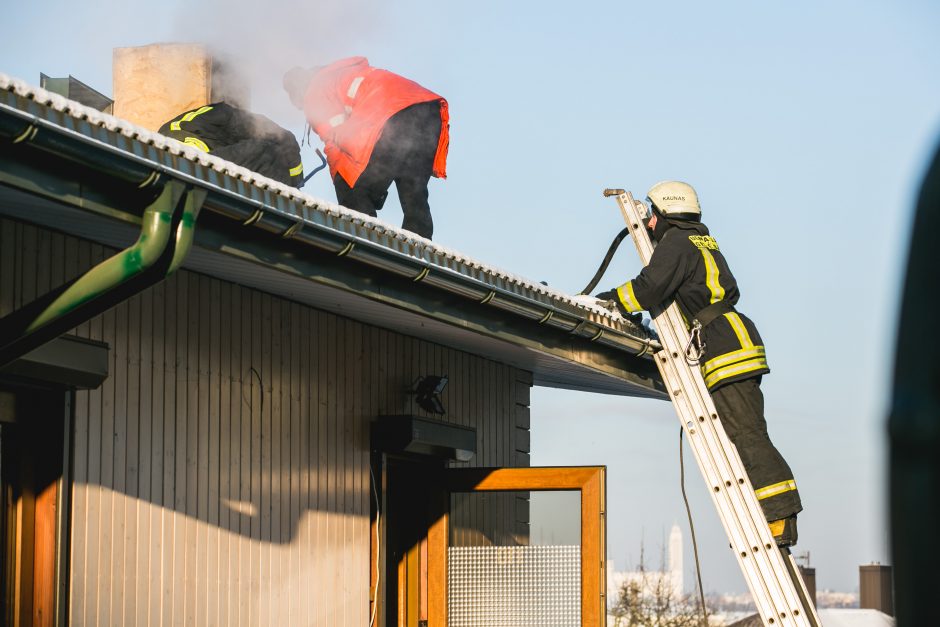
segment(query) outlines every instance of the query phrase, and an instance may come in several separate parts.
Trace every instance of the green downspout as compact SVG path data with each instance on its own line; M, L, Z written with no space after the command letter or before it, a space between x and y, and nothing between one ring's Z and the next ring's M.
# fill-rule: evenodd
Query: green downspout
M202 189L188 189L180 181L170 181L164 186L159 195L144 211L140 234L133 245L97 265L70 284L25 306L1 320L0 367L32 349L169 276L180 267L192 246L195 222L207 192ZM177 226L173 233L174 222Z
M194 237L194 230L196 219L203 202L207 194L205 190L200 189L189 192L185 202L184 211L177 229L175 251L169 267L166 273L165 278L173 274L183 263L191 248Z
M173 212L185 190L181 184L171 182L166 185L157 200L146 209L143 216L141 232L135 244L94 267L54 300L26 329L27 333L32 333L83 304L98 297L154 265L166 248L171 236ZM181 265L191 246L197 207L192 193L186 197L184 212L176 233L176 246L170 266L165 276L169 276Z

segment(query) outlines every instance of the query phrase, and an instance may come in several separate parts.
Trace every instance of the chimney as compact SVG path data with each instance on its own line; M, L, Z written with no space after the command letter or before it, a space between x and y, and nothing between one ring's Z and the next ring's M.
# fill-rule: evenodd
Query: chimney
M859 570L860 592L860 609L875 609L893 617L893 593L892 570L890 566L878 564L877 562L869 565L860 565Z
M217 59L201 44L166 43L135 47L115 48L113 52L113 82L114 114L135 124L154 131L181 113L214 102L224 101L240 107L249 107L250 96L247 82L237 75L234 64Z

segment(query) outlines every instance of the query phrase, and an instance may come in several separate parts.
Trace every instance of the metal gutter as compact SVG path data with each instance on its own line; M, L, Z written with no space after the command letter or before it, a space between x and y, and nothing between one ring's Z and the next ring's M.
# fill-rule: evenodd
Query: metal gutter
M263 240L276 242L271 236L310 246L324 253L355 261L391 274L533 322L540 326L635 355L644 355L660 347L643 329L600 307L586 304L558 291L486 265L386 223L315 198L183 144L0 74L0 137L60 155L135 186L172 179L206 191L205 209L250 229L267 233ZM83 208L104 213L108 210L83 199Z
M354 233L338 240L332 233L318 229L303 230L310 222L298 221L277 211L264 212L263 219L257 219L258 213L242 208L238 210L227 210L223 214L252 227L346 257L411 280L416 283L430 285L481 304L485 304L571 334L614 347L627 350L636 355L643 355L659 347L655 340L625 331L621 328L599 324L597 318L589 317L553 299L547 294L530 289L504 277L490 276L480 273L471 274L450 259L426 248L415 252L422 256L383 246L376 241Z

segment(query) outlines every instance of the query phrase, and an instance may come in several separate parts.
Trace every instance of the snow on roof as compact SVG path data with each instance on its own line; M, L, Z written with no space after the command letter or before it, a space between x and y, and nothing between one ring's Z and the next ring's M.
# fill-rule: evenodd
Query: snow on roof
M816 610L823 627L895 627L895 619L877 610L871 609L845 608L825 608ZM763 623L756 613L731 623L731 627L760 627Z
M425 249L453 261L461 263L529 290L589 311L605 320L612 328L635 327L616 312L609 311L591 296L573 296L480 261L386 222L309 195L299 190L258 174L243 167L112 115L104 113L0 72L0 89L9 91L65 114L155 147L261 188L266 189L311 208L363 225L412 245L418 250Z
M895 618L874 609L834 608L818 609L818 614L822 623L823 627L895 627Z

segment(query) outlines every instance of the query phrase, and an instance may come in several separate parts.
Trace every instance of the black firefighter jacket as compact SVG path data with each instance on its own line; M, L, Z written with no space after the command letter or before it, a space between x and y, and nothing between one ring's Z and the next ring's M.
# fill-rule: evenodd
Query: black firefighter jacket
M247 111L220 101L181 114L161 127L158 132L285 184L299 187L303 181L303 171L299 146L294 135L264 116Z
M649 263L636 278L617 288L617 294L624 307L631 312L647 310L658 305L667 306L674 298L687 323L708 305L721 301L733 306L740 299L737 284L717 243L703 223L681 222L666 230L652 255ZM717 317L701 331L705 347L701 368L707 387L711 390L725 384L769 373L763 343L754 323L743 314L733 310Z

